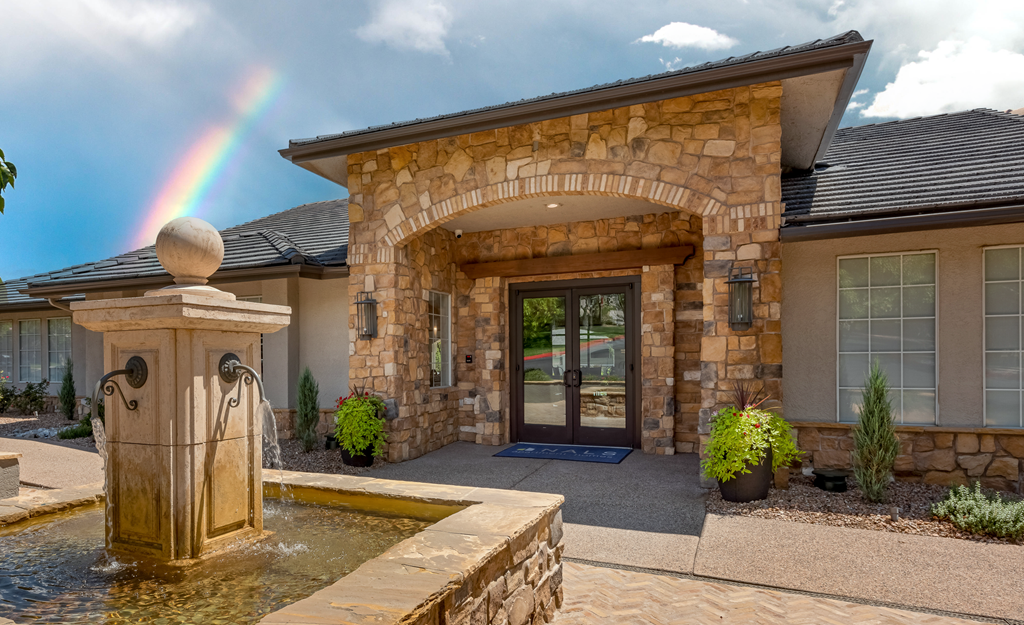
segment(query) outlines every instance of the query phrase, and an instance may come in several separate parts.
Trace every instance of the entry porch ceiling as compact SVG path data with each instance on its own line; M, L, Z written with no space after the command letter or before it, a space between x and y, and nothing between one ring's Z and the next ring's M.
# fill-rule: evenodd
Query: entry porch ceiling
M671 72L491 107L290 142L289 147L280 151L284 158L347 188L347 155L458 135L579 114L777 80L784 84L781 110L782 138L782 167L793 170L809 170L824 155L855 89L872 43L864 40L855 30L829 39L731 58Z
M517 228L522 227L551 225L582 221L590 221L645 214L672 212L677 210L637 199L586 195L571 195L530 198L492 206L461 215L441 226L450 231L461 230L466 233ZM548 208L548 204L559 204L553 208Z

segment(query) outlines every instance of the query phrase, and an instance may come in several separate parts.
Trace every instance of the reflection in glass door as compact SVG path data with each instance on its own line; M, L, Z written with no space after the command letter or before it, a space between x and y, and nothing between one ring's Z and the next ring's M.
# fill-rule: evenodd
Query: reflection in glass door
M543 443L631 446L633 441L633 358L637 285L627 278L616 284L590 286L583 281L545 285L533 286L533 290L514 290L512 339L514 368L513 408L516 426L516 440Z

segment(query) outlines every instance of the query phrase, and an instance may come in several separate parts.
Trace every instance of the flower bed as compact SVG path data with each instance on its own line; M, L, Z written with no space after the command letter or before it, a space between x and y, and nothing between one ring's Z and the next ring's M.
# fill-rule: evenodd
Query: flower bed
M943 499L948 490L945 486L897 481L889 485L887 503L875 504L866 501L850 477L848 492L840 493L827 492L812 486L812 478L802 476L791 477L789 490L771 489L767 499L743 504L725 502L717 489L711 492L706 504L708 512L723 515L747 516L823 525L963 539L982 542L1013 544L1009 540L976 535L959 529L949 522L934 519L930 511L931 505ZM899 520L894 522L890 519L890 508L894 505L900 507Z

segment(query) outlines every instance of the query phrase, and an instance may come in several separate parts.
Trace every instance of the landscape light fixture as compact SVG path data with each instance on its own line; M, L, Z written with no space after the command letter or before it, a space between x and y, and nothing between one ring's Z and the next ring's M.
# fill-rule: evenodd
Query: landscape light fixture
M557 203L550 203L545 206L550 209L556 208L561 206L561 204Z
M373 298L371 292L364 291L357 294L356 308L357 316L357 322L356 329L358 339L370 340L377 337L377 302Z
M731 271L729 279L727 280L729 301L729 322L731 330L740 331L749 330L752 325L753 316L752 311L752 287L754 282L753 269L744 267L734 267Z

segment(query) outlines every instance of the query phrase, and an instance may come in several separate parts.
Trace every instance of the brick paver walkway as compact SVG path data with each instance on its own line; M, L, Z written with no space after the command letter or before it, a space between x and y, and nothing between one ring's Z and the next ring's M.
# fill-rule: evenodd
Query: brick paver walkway
M615 625L638 624L673 625L678 624L777 625L838 625L861 624L896 625L977 625L977 622L783 592L584 565L565 561L564 566L564 603L553 625Z

